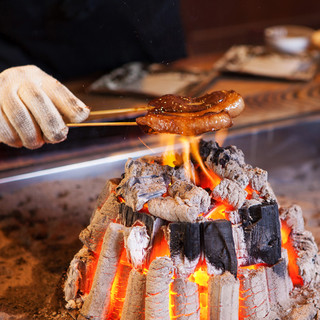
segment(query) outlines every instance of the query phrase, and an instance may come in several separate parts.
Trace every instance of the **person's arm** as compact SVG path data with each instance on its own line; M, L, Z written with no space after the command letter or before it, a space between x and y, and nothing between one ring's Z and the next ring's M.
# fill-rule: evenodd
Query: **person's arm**
M19 147L23 146L30 149L35 149L41 147L45 142L52 143L57 143L66 139L68 131L65 121L74 122L82 122L89 116L90 110L64 86L58 81L44 72L36 66L28 65L27 66L15 67L7 69L0 74L0 141L8 145L15 147Z

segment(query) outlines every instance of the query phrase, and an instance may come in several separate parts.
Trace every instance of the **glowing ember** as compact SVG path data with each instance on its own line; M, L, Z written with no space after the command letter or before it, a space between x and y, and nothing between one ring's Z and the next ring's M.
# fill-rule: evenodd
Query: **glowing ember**
M202 264L189 278L189 282L190 281L197 283L199 287L199 292L200 308L201 306L200 313L200 320L204 320L207 319L208 309L208 284L209 276L207 272L207 269L206 264Z
M293 245L291 238L290 239L291 230L283 220L282 222L281 229L282 247L286 249L288 254L288 258L289 262L288 266L289 274L293 283L294 286L303 286L303 280L299 274L299 269L297 263L298 254L297 253Z

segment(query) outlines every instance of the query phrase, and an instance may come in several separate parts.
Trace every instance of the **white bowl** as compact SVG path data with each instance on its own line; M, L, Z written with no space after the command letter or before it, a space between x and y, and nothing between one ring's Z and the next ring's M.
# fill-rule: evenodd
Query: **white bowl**
M264 33L265 39L266 44L273 49L280 52L292 54L298 54L304 52L309 47L310 43L311 36L314 30L310 28L302 26L288 25L283 25L281 26L276 26L270 27L265 29Z

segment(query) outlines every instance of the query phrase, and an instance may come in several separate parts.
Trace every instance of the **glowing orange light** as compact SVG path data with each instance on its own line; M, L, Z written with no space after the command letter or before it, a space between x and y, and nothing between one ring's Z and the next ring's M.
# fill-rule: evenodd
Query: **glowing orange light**
M149 257L149 265L156 257L170 256L170 251L169 246L164 236L164 233L162 232L158 232L155 237L152 246L151 251Z
M288 254L288 268L289 274L294 286L303 286L303 280L299 273L299 268L297 264L297 261L298 255L293 245L291 238L290 239L291 230L288 226L285 221L281 221L281 231L282 243L282 247L286 249Z
M200 310L200 320L205 320L207 319L208 311L208 284L209 276L207 272L207 267L205 263L201 263L201 264L193 274L189 276L188 280L197 283L199 287Z
M205 217L212 220L221 219L227 219L227 215L226 211L228 211L232 210L232 207L223 203L219 203L219 204L206 214Z
M160 136L161 142L162 144L166 144L166 149L162 157L162 163L163 165L167 165L173 167L177 164L177 160L175 151L174 150L175 140L176 136L174 135L162 135Z
M255 190L249 185L245 188L245 192L246 191L248 195L247 195L246 199L250 199L248 200L252 199L252 196L254 192L258 194L259 194L261 193Z
M129 274L132 268L126 257L126 250L123 250L121 256L120 261L118 265L117 270L112 286L110 296L110 301L108 309L108 313L106 319L109 320L119 320L121 317L122 310L125 297Z
M191 141L191 150L193 158L195 159L198 164L200 169L201 169L199 173L200 185L203 188L208 188L212 190L220 183L221 179L220 177L211 170L207 169L207 168L203 162L199 151L199 139L193 137Z

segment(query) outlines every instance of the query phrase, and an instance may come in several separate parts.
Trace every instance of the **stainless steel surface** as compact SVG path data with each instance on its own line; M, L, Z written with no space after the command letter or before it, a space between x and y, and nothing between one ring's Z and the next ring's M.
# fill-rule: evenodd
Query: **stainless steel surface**
M277 180L277 176L282 169L290 167L296 170L308 161L320 161L320 118L310 118L300 122L291 121L277 126L271 125L255 127L250 129L230 131L224 145L232 144L243 150L247 164L260 167L268 171L270 179ZM106 147L98 152L92 154L35 166L0 172L0 192L8 192L42 181L55 180L76 179L85 183L85 179L96 177L102 177L106 179L120 176L124 170L124 164L129 157L134 158L146 155L162 153L166 148L160 145L157 136L149 136L144 139L146 146L136 138L126 141L122 141L117 144ZM208 134L203 137L208 140L215 138L214 134Z

